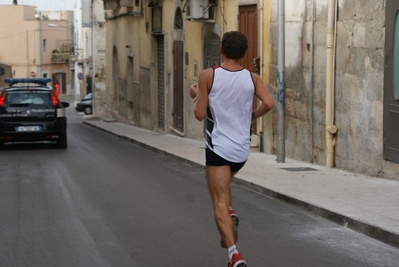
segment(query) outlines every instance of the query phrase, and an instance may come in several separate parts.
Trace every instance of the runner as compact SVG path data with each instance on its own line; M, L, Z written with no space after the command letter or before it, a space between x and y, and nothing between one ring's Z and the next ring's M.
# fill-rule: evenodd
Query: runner
M54 87L55 87L55 92L57 96L57 98L60 94L60 85L58 81L57 81Z
M194 111L195 117L201 121L206 118L206 178L213 205L216 224L221 237L221 245L228 249L229 260L228 267L244 267L248 265L238 251L236 245L237 237L238 216L232 207L232 198L230 188L231 178L244 166L249 154L251 132L250 134L251 121L264 115L274 107L274 103L263 82L259 76L245 69L238 62L244 56L248 47L246 36L239 32L233 31L224 33L222 40L221 48L222 64L216 67L204 70L199 74L199 82L190 87L190 95L195 100ZM254 95L260 99L261 104L256 110L252 110L253 99Z

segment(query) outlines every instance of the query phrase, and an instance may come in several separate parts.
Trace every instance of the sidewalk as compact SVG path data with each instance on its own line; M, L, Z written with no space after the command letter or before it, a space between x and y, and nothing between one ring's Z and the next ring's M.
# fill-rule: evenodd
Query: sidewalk
M261 193L302 207L316 214L334 221L339 224L399 248L399 182L356 174L336 169L329 169L322 166L286 159L286 163L276 163L276 156L257 152L253 152L242 170L237 175L234 182L244 187ZM167 134L158 133L116 122L107 122L94 118L84 120L84 124L103 130L146 148L174 157L187 163L199 167L204 166L204 142L189 139Z

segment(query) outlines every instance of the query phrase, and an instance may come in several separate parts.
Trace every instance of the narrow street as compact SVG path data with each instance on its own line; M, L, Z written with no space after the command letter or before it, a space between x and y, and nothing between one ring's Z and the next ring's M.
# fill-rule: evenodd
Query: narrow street
M194 168L160 154L155 153L83 124L84 116L76 112L72 106L67 109L68 123L68 149L61 150L47 144L28 144L8 146L0 152L0 267L19 267L23 266L44 267L173 267L227 266L227 252L220 247L220 241L213 218L211 204L202 170ZM399 250L290 205L255 193L233 185L234 207L240 217L238 248L251 267L349 266L354 267L399 266Z

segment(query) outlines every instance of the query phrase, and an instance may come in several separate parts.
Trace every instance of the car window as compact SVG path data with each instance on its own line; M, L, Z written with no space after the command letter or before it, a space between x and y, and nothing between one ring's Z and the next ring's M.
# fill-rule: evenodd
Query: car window
M50 95L50 93L46 91L15 91L11 92L7 92L6 97L6 102L8 105L19 104L42 105L51 105L52 103Z
M84 100L88 100L92 99L92 93L90 93L86 95L82 101Z

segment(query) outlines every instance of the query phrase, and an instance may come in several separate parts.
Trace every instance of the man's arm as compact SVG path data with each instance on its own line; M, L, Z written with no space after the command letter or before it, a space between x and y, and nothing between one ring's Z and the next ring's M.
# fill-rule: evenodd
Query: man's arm
M252 119L256 119L263 116L264 115L268 112L273 109L274 105L274 102L270 95L261 78L256 74L252 74L253 76L256 88L255 95L261 100L261 104L257 109L252 112Z
M196 97L196 101L194 107L194 114L197 120L201 121L206 117L208 102L208 94L213 74L213 70L211 69L207 69L200 72L197 88L196 89L194 84L190 89L190 95L193 96L193 91L197 91Z

